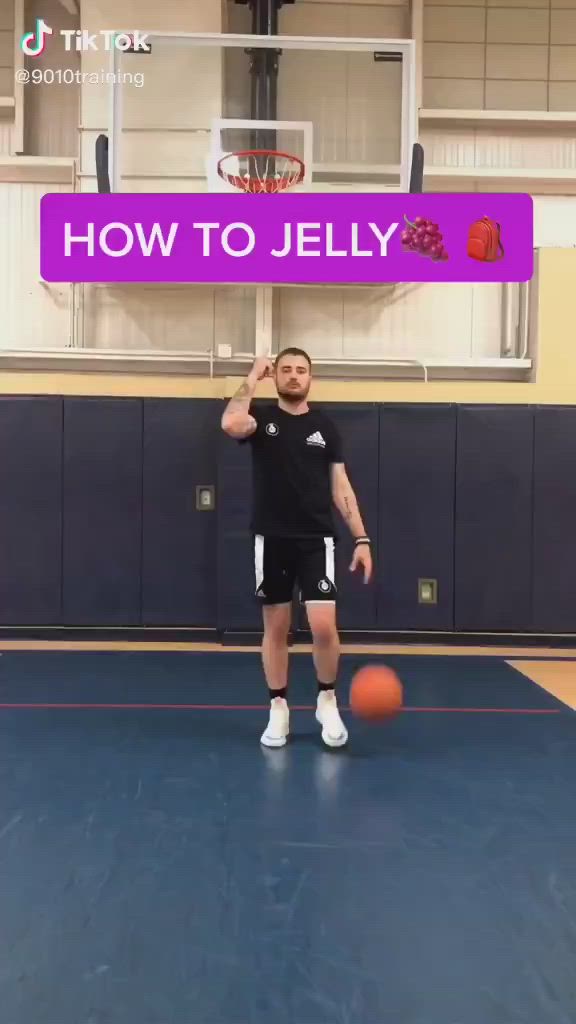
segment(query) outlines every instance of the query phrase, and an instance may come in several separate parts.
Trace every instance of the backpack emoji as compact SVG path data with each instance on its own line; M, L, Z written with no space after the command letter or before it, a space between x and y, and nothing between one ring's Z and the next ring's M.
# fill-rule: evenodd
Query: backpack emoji
M504 257L504 249L502 245L500 225L487 217L473 223L469 231L467 247L467 255L473 259L484 262L494 262Z

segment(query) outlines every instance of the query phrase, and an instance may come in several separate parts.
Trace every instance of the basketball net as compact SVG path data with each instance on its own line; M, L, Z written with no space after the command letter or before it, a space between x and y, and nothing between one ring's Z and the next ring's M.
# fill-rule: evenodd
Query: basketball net
M218 162L218 175L234 188L248 194L276 194L287 191L304 181L305 163L299 158L290 154L272 150L249 150L224 155Z

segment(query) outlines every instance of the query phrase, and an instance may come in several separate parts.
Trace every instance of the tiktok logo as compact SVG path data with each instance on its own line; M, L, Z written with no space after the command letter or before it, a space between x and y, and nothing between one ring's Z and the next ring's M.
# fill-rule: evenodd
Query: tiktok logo
M45 42L47 37L53 34L53 30L43 19L37 18L34 32L23 34L21 41L21 48L24 54L32 57L36 57L43 53L45 46Z

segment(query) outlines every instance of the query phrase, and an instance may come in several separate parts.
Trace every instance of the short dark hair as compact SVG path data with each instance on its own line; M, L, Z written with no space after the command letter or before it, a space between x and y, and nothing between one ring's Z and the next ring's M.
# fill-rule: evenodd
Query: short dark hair
M279 364L280 359L287 355L300 356L304 358L308 362L309 370L312 371L312 362L310 357L307 352L297 347L292 347L292 346L284 349L278 354L275 361L275 365Z

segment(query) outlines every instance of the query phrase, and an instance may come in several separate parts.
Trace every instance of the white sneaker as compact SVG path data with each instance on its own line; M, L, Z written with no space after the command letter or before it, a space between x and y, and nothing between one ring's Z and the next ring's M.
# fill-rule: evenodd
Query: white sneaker
M348 732L340 716L334 691L322 691L318 696L316 718L322 727L322 740L328 747L342 747L348 742Z
M271 701L270 715L267 727L261 737L261 742L264 746L271 747L281 747L285 745L289 732L289 708L286 700L280 696Z

